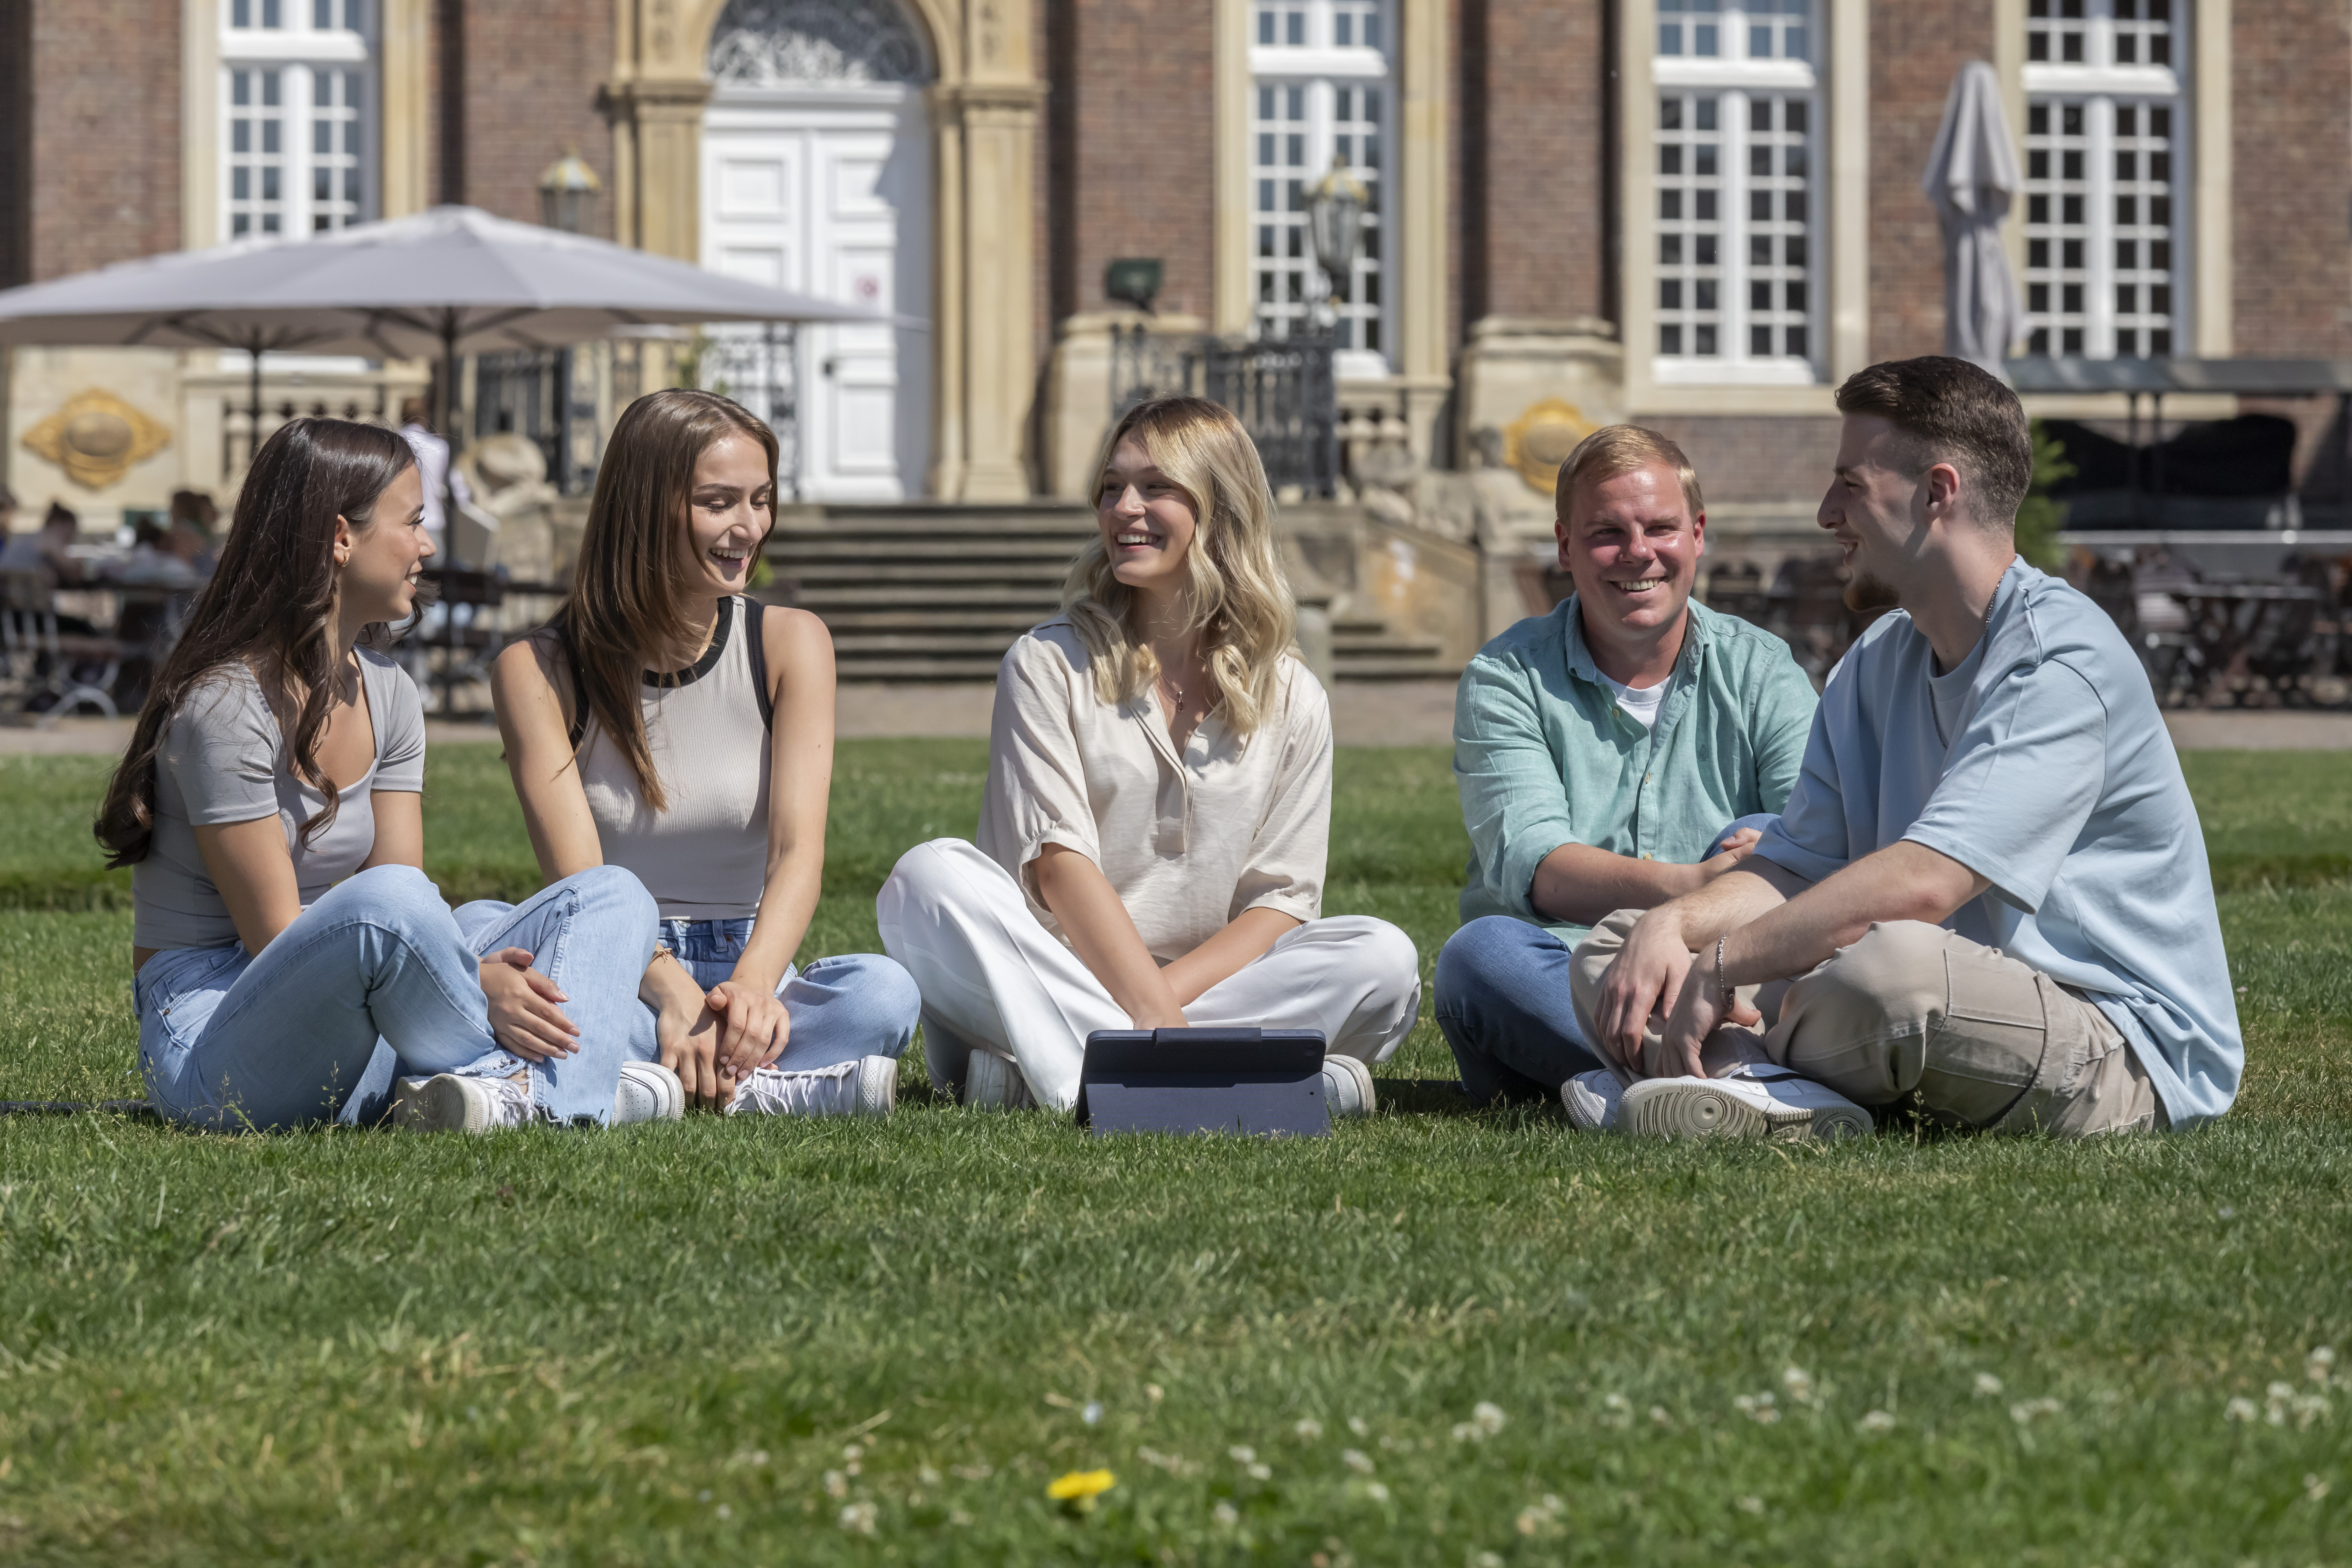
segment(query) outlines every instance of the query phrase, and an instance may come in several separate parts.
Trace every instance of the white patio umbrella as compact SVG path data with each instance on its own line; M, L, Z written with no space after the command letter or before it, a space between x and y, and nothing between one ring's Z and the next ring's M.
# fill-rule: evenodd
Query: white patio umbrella
M1963 66L1951 89L1922 184L1938 212L1943 238L1946 289L1945 353L1973 362L2001 377L2009 348L2022 333L2023 305L2001 241L2000 227L2023 181L2001 106L1999 78L1991 65L1979 59Z
M257 239L121 263L84 274L0 291L0 344L235 349L252 355L252 404L258 417L261 354L293 352L443 360L444 427L459 355L566 345L652 326L734 322L889 322L895 319L867 308L728 278L685 262L554 229L501 219L475 208L453 205L306 238Z

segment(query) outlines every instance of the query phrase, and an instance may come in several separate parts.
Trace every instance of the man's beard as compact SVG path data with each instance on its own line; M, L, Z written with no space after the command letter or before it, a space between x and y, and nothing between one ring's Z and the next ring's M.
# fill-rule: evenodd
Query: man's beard
M1884 581L1857 570L1850 578L1843 592L1843 601L1847 610L1863 615L1873 615L1900 605L1899 595L1894 587Z

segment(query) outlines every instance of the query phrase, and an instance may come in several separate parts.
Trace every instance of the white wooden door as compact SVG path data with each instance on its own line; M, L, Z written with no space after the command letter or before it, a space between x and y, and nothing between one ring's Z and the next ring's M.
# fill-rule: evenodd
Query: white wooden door
M872 88L857 93L772 94L757 102L719 101L707 113L703 160L703 263L716 271L916 319L929 315L929 159L919 99L899 88ZM815 500L891 501L922 493L929 457L930 338L919 326L856 325L801 328L793 385L797 406L800 494ZM728 389L771 418L767 390L738 376ZM757 329L713 330L713 339L755 336ZM730 364L747 363L739 346L729 345Z

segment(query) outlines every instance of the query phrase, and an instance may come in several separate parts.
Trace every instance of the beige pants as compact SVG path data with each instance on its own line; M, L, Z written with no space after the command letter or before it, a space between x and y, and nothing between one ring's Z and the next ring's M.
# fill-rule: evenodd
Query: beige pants
M1916 1094L1922 1111L1937 1121L1968 1127L2069 1137L2165 1128L2167 1122L2149 1080L2128 1043L2104 1013L2077 992L2000 952L1925 921L1875 923L1859 940L1795 980L1740 991L1768 1020L1759 1046L1765 1056L1866 1106L1885 1106ZM1601 1037L1592 1021L1603 975L1643 910L1625 910L1610 915L1573 953L1571 992L1580 1025L1591 1040ZM1758 1044L1753 1032L1726 1028L1709 1041L1702 1061L1719 1072ZM1644 1069L1654 1075L1664 1068L1655 1017L1644 1036Z

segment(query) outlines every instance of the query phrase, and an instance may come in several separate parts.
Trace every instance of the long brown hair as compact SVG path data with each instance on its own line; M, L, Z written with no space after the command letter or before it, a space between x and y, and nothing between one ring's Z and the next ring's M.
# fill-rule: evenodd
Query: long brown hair
M667 803L651 758L639 693L650 651L687 644L694 636L683 612L686 584L678 540L688 528L697 461L709 447L731 434L751 437L766 453L769 480L769 525L752 552L755 561L773 528L779 445L770 427L740 405L713 393L672 387L633 401L616 422L597 477L569 600L549 625L572 676L577 702L575 756L591 743L590 726L602 726L627 762L647 806L666 811Z
M227 665L248 662L300 704L288 745L289 770L324 795L324 808L300 826L305 846L332 824L340 796L318 763L317 753L337 685L335 534L339 517L363 531L384 489L415 462L410 447L399 435L372 425L307 416L281 426L257 451L236 501L232 527L214 574L195 603L181 636L148 690L131 742L111 779L92 828L112 868L134 864L147 857L153 831L157 755L165 728L183 702ZM387 627L367 627L364 642L388 643Z
M1271 713L1282 659L1294 645L1296 602L1274 540L1275 502L1260 458L1247 432L1229 410L1203 399L1178 396L1146 401L1124 416L1103 444L1098 474L1105 472L1120 443L1131 438L1141 444L1154 464L1185 490L1198 522L1186 562L1190 613L1229 730L1246 737ZM1158 661L1140 636L1140 595L1118 579L1099 530L1069 567L1063 590L1063 609L1091 654L1097 698L1108 704L1134 700L1158 675Z

